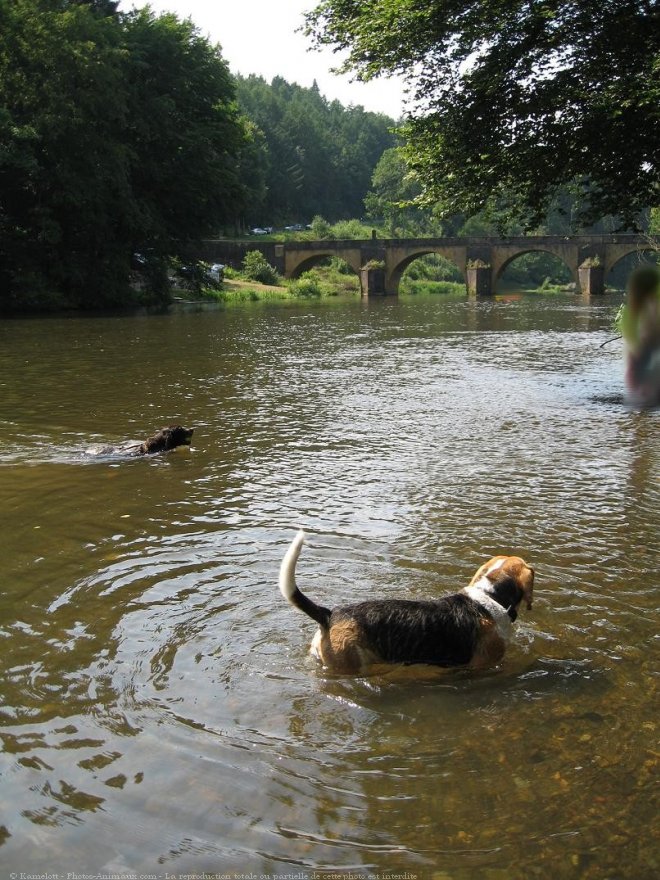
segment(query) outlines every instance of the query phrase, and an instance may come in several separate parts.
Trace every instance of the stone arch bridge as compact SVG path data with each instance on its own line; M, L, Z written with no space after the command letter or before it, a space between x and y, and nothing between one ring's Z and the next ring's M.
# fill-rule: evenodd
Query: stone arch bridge
M295 278L326 258L334 256L342 259L360 276L362 295L397 295L402 274L412 261L426 254L439 254L454 263L462 273L468 294L487 295L495 293L499 279L509 263L521 255L532 252L550 253L563 261L570 271L578 291L585 295L603 294L607 273L628 254L660 249L660 237L630 234L571 236L539 236L391 239L261 242L257 240L207 240L202 243L198 258L240 268L246 252L257 250L286 278Z

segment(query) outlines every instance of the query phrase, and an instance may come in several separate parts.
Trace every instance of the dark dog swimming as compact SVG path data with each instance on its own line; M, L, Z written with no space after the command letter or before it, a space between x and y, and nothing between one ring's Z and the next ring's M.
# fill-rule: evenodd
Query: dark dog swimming
M180 425L172 425L163 428L142 442L138 443L129 443L116 446L94 447L87 450L87 454L99 456L114 455L133 457L156 454L170 451L183 446L190 446L194 430Z

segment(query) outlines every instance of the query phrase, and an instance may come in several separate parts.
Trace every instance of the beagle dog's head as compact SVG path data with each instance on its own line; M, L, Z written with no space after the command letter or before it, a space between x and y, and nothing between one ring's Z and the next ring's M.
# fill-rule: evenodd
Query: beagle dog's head
M492 558L478 569L471 581L469 587L480 590L500 604L507 612L512 621L516 620L520 603L525 600L527 609L532 609L534 576L534 570L522 558L515 556L497 556Z

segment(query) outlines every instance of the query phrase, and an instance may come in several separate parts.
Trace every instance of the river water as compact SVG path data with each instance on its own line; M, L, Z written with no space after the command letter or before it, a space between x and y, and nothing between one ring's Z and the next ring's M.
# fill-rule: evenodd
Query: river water
M163 316L12 320L0 324L0 501L1 773L0 861L6 876L88 874L171 878L194 874L314 877L341 876L443 880L541 878L649 878L658 876L657 815L657 615L660 447L658 413L634 412L621 403L623 369L620 342L605 346L618 300L531 296L489 301L437 298L240 307ZM514 641L500 668L479 675L413 667L358 679L329 675L306 655L315 624L283 602L275 586L281 556L300 525L309 533L297 570L300 588L325 605L374 597L433 597L461 588L483 560L498 552L523 554L537 571L534 609L520 616ZM158 457L130 459L86 455L87 447L141 438L174 421L196 428L192 449Z

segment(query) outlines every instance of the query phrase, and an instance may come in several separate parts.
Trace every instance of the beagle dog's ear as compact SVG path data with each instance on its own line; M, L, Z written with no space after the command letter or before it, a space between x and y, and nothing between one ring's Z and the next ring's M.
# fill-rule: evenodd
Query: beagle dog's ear
M476 586L482 578L487 578L491 584L498 572L505 563L508 557L504 556L497 556L492 558L478 568L475 574L470 582L469 586Z
M526 602L527 609L531 611L533 599L533 588L535 572L531 566L526 565L524 571L521 576L521 584L523 591L523 596Z
M525 600L527 609L531 611L533 599L534 569L530 566L522 559L518 557L511 557L503 567L503 570L515 580L521 593L519 601Z
M502 604L506 607L515 607L524 600L528 609L532 607L534 575L534 569L519 557L496 556L492 558L478 569L469 585L479 587L492 595Z
M492 582L488 592L501 605L506 609L513 608L515 610L523 599L523 590L517 578L503 571L499 571L492 577L487 578Z

